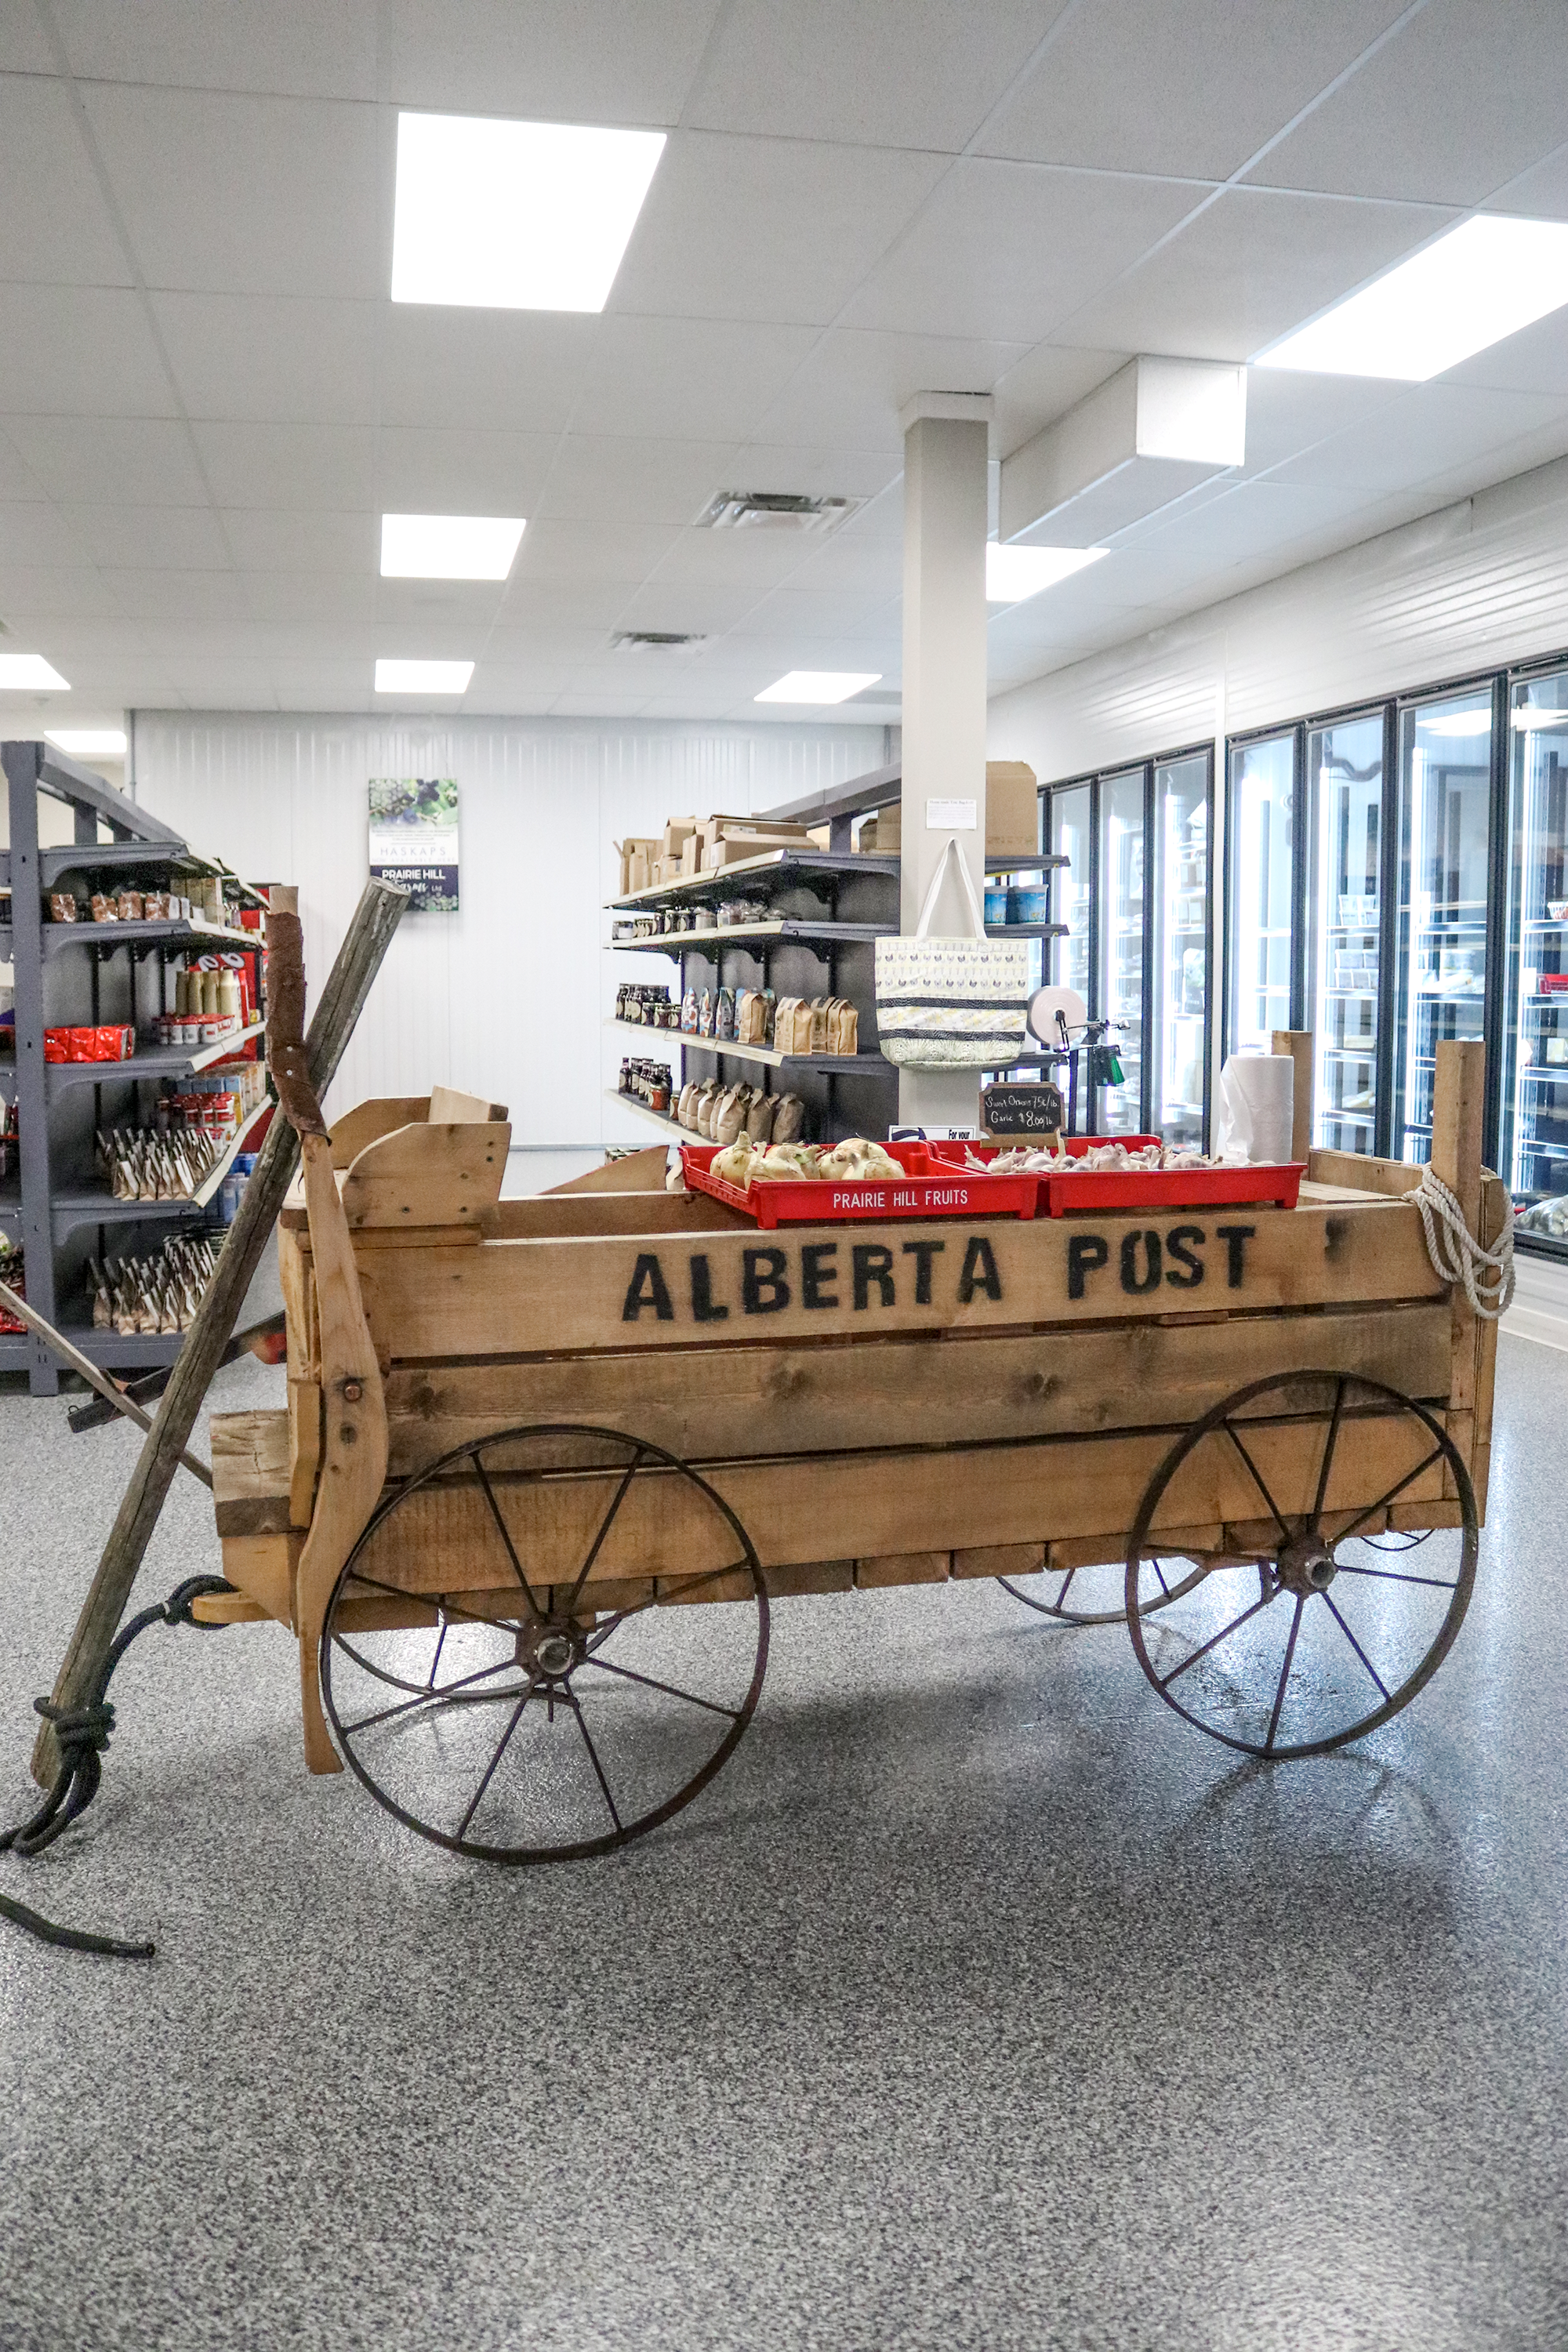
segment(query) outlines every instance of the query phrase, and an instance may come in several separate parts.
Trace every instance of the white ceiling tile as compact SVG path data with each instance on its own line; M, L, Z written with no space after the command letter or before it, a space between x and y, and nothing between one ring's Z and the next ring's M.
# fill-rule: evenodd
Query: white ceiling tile
M186 427L173 421L99 416L17 415L5 419L5 432L44 491L55 499L97 505L125 504L140 506L205 505L208 496Z
M1451 215L1425 206L1361 203L1247 188L1226 192L1166 247L1074 316L1071 324L1074 341L1190 357L1242 360L1428 238Z
M110 288L64 287L9 283L0 285L0 412L110 416L173 416L178 409L139 299L133 291Z
M1409 388L1373 415L1335 435L1278 469L1272 481L1346 490L1391 490L1415 485L1447 467L1480 460L1489 447L1503 447L1526 434L1558 425L1568 445L1568 388L1551 397L1435 382Z
M889 633L896 641L900 631L900 601L875 592L837 591L792 584L765 594L737 624L733 634L741 639L763 635L804 636L868 635L885 642Z
M385 306L378 362L380 420L389 425L542 432L566 425L585 379L605 365L605 321L597 316L390 304Z
M668 526L606 522L551 521L534 523L525 533L512 571L514 583L528 585L553 581L591 582L597 577L637 581L644 579L668 549L675 535Z
M514 577L507 585L497 620L498 628L564 625L593 628L605 635L622 624L622 614L637 592L637 582L601 577L580 580L530 580Z
M764 413L783 391L816 339L812 329L682 319L642 319L607 314L599 320L591 368L584 378L572 420L574 430L589 433L742 440L757 436Z
M101 575L132 621L242 620L248 610L244 582L237 572L221 570L189 571L139 569L112 570L105 567Z
M901 406L919 391L934 390L989 393L997 379L1026 355L1027 345L1018 342L969 341L938 335L906 335L834 329L818 341L759 421L755 437L778 444L836 445L902 457L902 435L898 422Z
M0 506L0 564L6 567L71 568L93 564L99 560L79 531L72 528L56 507L35 500L10 506Z
M375 436L369 427L286 424L202 422L192 428L218 506L276 509L318 507L341 512L373 507Z
M37 79L0 76L0 279L124 287L132 282L63 85Z
M610 693L570 692L558 698L552 707L552 716L590 719L616 718L637 715L645 706L641 700Z
M46 494L41 484L26 464L15 445L4 432L0 432L0 499L7 503L22 503L43 499Z
M955 152L972 137L1068 5L1068 0L991 0L981 9L963 0L900 0L900 6L844 6L841 0L794 0L784 8L773 0L735 0L725 15L688 110L687 121L711 128Z
M1031 352L997 382L990 445L995 456L1007 457L1121 368L1131 354L1046 344Z
M902 593L902 543L889 540L858 538L843 529L812 555L798 577L820 590L832 593L859 593L893 598Z
M616 629L695 633L712 639L722 635L739 623L758 601L754 589L678 582L656 576L627 593L613 622Z
M652 578L675 584L729 586L752 590L759 596L783 584L816 551L809 535L763 530L741 531L687 529L673 539Z
M1326 375L1281 370L1252 369L1247 375L1245 474L1249 477L1268 471L1319 443L1384 408L1401 396L1405 387L1385 380Z
M369 571L360 576L337 572L259 570L244 574L244 608L258 621L319 622L337 625L346 623L370 624L374 616L377 583Z
M535 509L541 520L626 521L679 526L690 524L717 490L742 483L739 446L732 442L658 439L573 433L563 439ZM742 487L755 488L747 475Z
M504 670L566 665L574 667L606 651L606 633L595 627L561 627L496 628L489 635L479 660L479 670L489 674Z
M610 307L616 312L826 324L833 319L912 216L948 165L933 155L785 140L681 131L675 134L651 187L613 289Z
M375 98L376 0L138 0L134 8L103 7L98 0L53 0L53 12L73 73L85 79L346 99Z
M1568 306L1482 352L1449 372L1440 380L1446 384L1468 384L1505 390L1550 394L1568 387Z
M400 579L385 580L373 577L363 584L366 602L379 625L421 627L433 621L459 625L483 640L490 632L501 609L505 583L422 581Z
M1037 342L1138 259L1201 200L1202 191L1181 182L1065 171L967 157L954 163L919 219L845 308L846 327Z
M377 327L382 307L372 302L163 292L152 297L153 310L186 414L205 419L336 423L374 422L378 396Z
M720 0L531 0L521 10L514 0L380 0L381 96L422 109L591 123L672 124L678 121L720 5Z
M44 26L33 0L0 0L0 71L51 76L57 69L56 59Z
M1457 205L1475 205L1558 148L1563 138L1563 91L1568 84L1568 12L1559 0L1509 0L1505 8L1476 5L1476 0L1429 0L1384 47L1264 159L1249 177L1271 185Z
M815 496L837 495L878 499L901 475L901 460L887 451L826 447L814 448L765 442L749 444L738 453L733 487L749 490Z
M88 116L146 282L153 289L374 299L386 293L390 263L392 126L373 107L325 101L92 84L82 89Z
M379 563L380 518L373 512L340 513L325 509L285 510L226 508L221 511L224 528L236 562L242 571L325 572L374 575Z
M518 515L532 520L561 437L554 432L446 430L434 427L384 427L377 436L374 478L377 512Z
M227 568L231 558L220 523L210 508L192 506L137 506L127 504L68 504L58 510L91 563L116 568L166 568L202 570ZM6 534L0 519L0 543Z
M1504 184L1488 202L1484 209L1498 210L1528 218L1568 219L1568 146L1563 147L1540 164Z
M119 594L95 568L85 567L47 569L0 563L0 617L15 635L28 620L121 616L124 610ZM35 646L23 650L47 650Z
M1287 8L1237 8L1236 0L1100 0L1064 21L1041 64L984 136L982 152L1052 163L1215 179L1226 178L1359 56L1398 15L1408 0L1293 0Z

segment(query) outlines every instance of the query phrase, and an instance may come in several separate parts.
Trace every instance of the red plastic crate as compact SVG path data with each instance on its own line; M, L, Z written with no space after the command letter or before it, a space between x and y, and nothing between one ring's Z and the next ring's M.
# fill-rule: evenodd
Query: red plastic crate
M1046 1213L1057 1218L1070 1211L1268 1203L1290 1209L1297 1205L1304 1162L1186 1170L1093 1170L1045 1173L1024 1179L1041 1187ZM987 1159L1013 1146L935 1143L925 1148L935 1157L961 1164L967 1150ZM1069 1155L1079 1158L1096 1145L1113 1139L1135 1150L1158 1141L1158 1138L1129 1136L1115 1138L1065 1138Z
M884 1147L906 1171L904 1180L846 1184L817 1179L758 1182L745 1191L709 1173L710 1161L723 1146L682 1145L683 1173L689 1186L742 1212L764 1229L793 1223L988 1215L1032 1219L1037 1213L1042 1180L1033 1175L987 1176L952 1168L933 1157L931 1146L918 1143L892 1143Z

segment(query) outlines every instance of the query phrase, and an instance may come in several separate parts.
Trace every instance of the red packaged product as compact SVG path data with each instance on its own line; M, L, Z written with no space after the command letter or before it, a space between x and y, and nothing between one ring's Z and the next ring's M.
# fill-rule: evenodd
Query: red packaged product
M44 1056L46 1064L58 1065L67 1062L69 1057L68 1047L69 1032L63 1028L46 1028L44 1034Z

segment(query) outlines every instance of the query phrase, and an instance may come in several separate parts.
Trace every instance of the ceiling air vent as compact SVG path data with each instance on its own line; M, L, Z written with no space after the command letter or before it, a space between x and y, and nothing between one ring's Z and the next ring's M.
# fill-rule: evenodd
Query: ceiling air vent
M821 534L829 531L865 502L858 498L721 491L698 519L698 527L714 529L763 529Z
M625 631L615 634L611 641L611 649L617 652L644 652L668 653L700 645L706 640L701 634L647 631Z

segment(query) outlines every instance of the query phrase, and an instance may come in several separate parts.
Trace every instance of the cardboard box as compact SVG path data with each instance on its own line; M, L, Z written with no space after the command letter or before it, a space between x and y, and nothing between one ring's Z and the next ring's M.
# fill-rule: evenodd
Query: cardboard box
M901 848L901 803L894 803L880 809L862 830L861 841L863 848L880 854L899 854Z
M661 853L666 859L673 858L679 861L686 840L697 832L698 818L692 817L667 820L662 835Z
M618 895L623 898L649 886L652 879L652 865L660 849L659 842L652 837L627 836L624 841L613 845L619 853L621 862Z
M986 763L985 855L989 858L1016 856L1025 859L1039 855L1039 818L1037 782L1034 770L1022 761L991 762Z
M703 845L700 835L695 828L686 838L682 845L680 863L682 875L688 877L696 875L700 869L700 858Z

